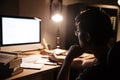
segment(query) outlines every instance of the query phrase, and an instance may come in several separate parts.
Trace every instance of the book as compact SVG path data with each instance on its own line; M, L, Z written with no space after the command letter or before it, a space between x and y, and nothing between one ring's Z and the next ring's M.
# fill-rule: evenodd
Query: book
M23 71L23 68L20 67L20 65L22 62L22 58L18 57L16 53L6 52L0 51L0 79L4 79L10 77L19 73Z
M7 64L11 61L15 59L16 57L17 59L17 55L15 54L10 53L8 52L9 53L5 52L0 52L0 64L6 65Z
M13 68L9 68L6 66L0 68L0 80L2 79L3 80L6 78L16 75L22 72L23 72L23 68L22 67L21 68L19 64L18 66Z
M22 62L22 58L18 57L14 59L8 63L9 68L14 68L18 66L20 66L20 65Z
M17 75L18 74L22 72L23 72L23 68L19 66L15 68L13 68L13 73L12 71L11 76Z

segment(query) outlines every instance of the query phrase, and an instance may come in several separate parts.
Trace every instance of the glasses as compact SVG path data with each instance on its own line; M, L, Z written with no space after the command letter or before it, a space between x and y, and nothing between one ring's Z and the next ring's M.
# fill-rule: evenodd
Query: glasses
M75 36L79 36L77 35L81 32L77 30L75 32L74 30Z
M80 23L80 21L79 21L75 23L76 29L74 32L76 37L77 35L78 37L78 33L80 33L79 29Z

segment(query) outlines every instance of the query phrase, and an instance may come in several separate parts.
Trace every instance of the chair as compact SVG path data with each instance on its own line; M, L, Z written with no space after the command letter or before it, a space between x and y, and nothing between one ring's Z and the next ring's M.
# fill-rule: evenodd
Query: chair
M113 46L109 52L109 53L107 57L108 57L107 61L108 65L107 67L108 71L108 75L109 79L114 80L120 80L120 41L117 41L114 46Z

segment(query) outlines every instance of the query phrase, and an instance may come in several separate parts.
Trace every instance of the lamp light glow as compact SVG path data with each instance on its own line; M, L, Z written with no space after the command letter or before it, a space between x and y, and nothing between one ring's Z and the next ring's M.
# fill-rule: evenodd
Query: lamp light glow
M63 20L63 16L59 14L56 14L52 16L52 20L56 22L61 22Z
M120 5L120 0L118 0L118 5Z

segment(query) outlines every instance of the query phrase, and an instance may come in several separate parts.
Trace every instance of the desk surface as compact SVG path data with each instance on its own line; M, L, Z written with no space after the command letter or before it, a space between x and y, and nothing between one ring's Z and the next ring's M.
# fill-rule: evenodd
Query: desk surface
M27 78L27 79L31 80L31 79L29 79L30 78L30 76L36 75L37 74L37 76L36 76L37 77L37 76L43 76L43 74L45 74L44 76L47 74L48 76L49 72L53 72L56 71L57 69L59 69L60 65L47 65L47 64L44 64L43 67L40 70L37 69L37 70L36 69L23 69L23 72L20 73L15 75L11 77L6 79L6 80L13 80L14 79L14 80L26 80L26 78L25 77L29 77L29 78ZM39 55L39 51L34 51L34 52L31 52L29 53L28 52L24 54L27 54L28 55L28 54L32 54L33 55L32 53L37 53L35 55L37 55L37 58L41 56ZM37 80L37 79L34 79L34 80ZM50 80L52 80L51 78ZM30 60L32 60L30 59ZM38 75L38 74L40 74ZM23 57L23 56L22 56ZM36 56L35 56L36 57ZM33 58L33 57L32 57ZM47 79L46 79L47 80Z
M35 74L40 73L39 76L45 73L45 72L54 71L58 69L59 69L60 66L58 65L44 65L43 68L39 69L41 70L28 69L23 69L23 72L20 73L16 75L6 79L7 80L11 80L20 78L28 76Z
M14 80L26 80L27 79L28 80L29 79L29 80L33 80L32 78L34 77L34 80L48 80L48 78L43 78L41 79L41 77L45 76L44 77L49 77L50 78L51 76L56 77L54 76L54 72L60 69L60 65L47 65L45 64L40 70L34 70L34 69L23 69L23 72L20 73L11 77L6 79L6 80L13 80L14 79ZM83 57L85 58L82 58L84 60L84 59L88 59L92 57L93 58L93 56L91 56L90 55L88 57L85 55ZM49 80L56 80L52 78L50 79ZM35 79L37 77L39 76L39 78ZM35 75L37 75L35 76ZM28 77L30 77L28 78ZM53 74L53 75L52 74ZM57 74L56 74L57 75ZM33 76L34 75L34 76ZM26 77L27 77L27 78ZM32 77L32 78L31 77Z

